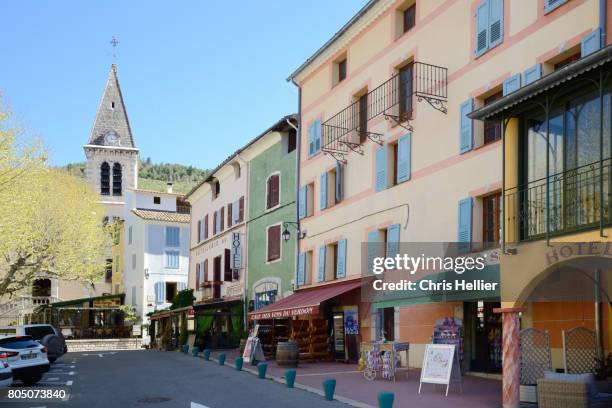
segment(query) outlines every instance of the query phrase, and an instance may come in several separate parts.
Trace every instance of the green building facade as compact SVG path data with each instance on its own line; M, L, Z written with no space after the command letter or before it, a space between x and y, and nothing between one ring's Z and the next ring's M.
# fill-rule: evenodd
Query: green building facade
M249 311L257 310L280 299L293 289L292 282L295 277L296 263L296 248L297 230L290 225L286 227L291 233L289 241L283 241L282 233L285 229L284 222L296 222L296 167L295 132L291 130L287 133L283 133L278 142L274 144L252 159L249 164L248 237L248 264L247 295ZM278 137L278 133L272 133L265 137Z

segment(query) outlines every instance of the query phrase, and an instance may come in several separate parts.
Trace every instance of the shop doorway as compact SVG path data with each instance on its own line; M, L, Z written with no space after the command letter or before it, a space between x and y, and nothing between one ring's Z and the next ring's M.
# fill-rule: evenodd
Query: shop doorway
M490 302L482 300L474 302L464 302L464 309L465 335L465 354L466 361L469 365L468 370L476 372L495 373L501 373L502 369L502 329L501 314L494 313L493 310L500 307L500 302Z

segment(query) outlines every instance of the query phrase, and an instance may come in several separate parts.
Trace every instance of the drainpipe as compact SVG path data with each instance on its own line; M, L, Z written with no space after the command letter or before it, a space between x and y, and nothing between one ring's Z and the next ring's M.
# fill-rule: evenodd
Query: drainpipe
M607 14L607 0L599 0L599 27L601 31L601 44L602 48L606 46L607 36L606 30Z
M292 77L290 80L298 89L298 113L297 117L298 127L296 127L288 121L289 124L296 129L296 188L295 192L296 196L295 200L296 204L295 222L297 223L296 242L295 246L296 250L294 273L294 282L293 289L295 290L297 287L298 264L297 260L299 257L299 242L301 234L301 228L299 216L299 206L300 174L301 140L301 125L302 121L301 102L302 90L299 84L298 85Z

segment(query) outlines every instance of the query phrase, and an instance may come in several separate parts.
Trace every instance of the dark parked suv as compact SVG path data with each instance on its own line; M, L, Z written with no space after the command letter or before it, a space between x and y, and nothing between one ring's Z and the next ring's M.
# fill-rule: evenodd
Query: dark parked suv
M63 335L60 330L49 324L28 324L30 325L10 326L6 326L0 327L0 336L5 335L31 336L35 340L39 342L48 349L47 354L49 362L53 363L60 357L67 352L67 346Z

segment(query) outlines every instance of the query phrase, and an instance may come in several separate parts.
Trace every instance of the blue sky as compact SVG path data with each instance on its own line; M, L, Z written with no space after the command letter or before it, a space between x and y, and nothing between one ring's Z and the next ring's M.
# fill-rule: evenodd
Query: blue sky
M117 60L119 77L134 136L142 158L151 157L154 162L181 163L211 169L240 146L263 131L283 115L297 111L297 89L285 80L289 74L310 56L365 4L365 0L270 0L226 2L222 1L115 1L11 0L3 3L0 19L0 34L3 39L0 69L0 93L13 112L15 119L29 136L39 137L49 150L52 163L58 165L85 160L82 147L87 141L113 56L110 41L113 34L118 37Z

